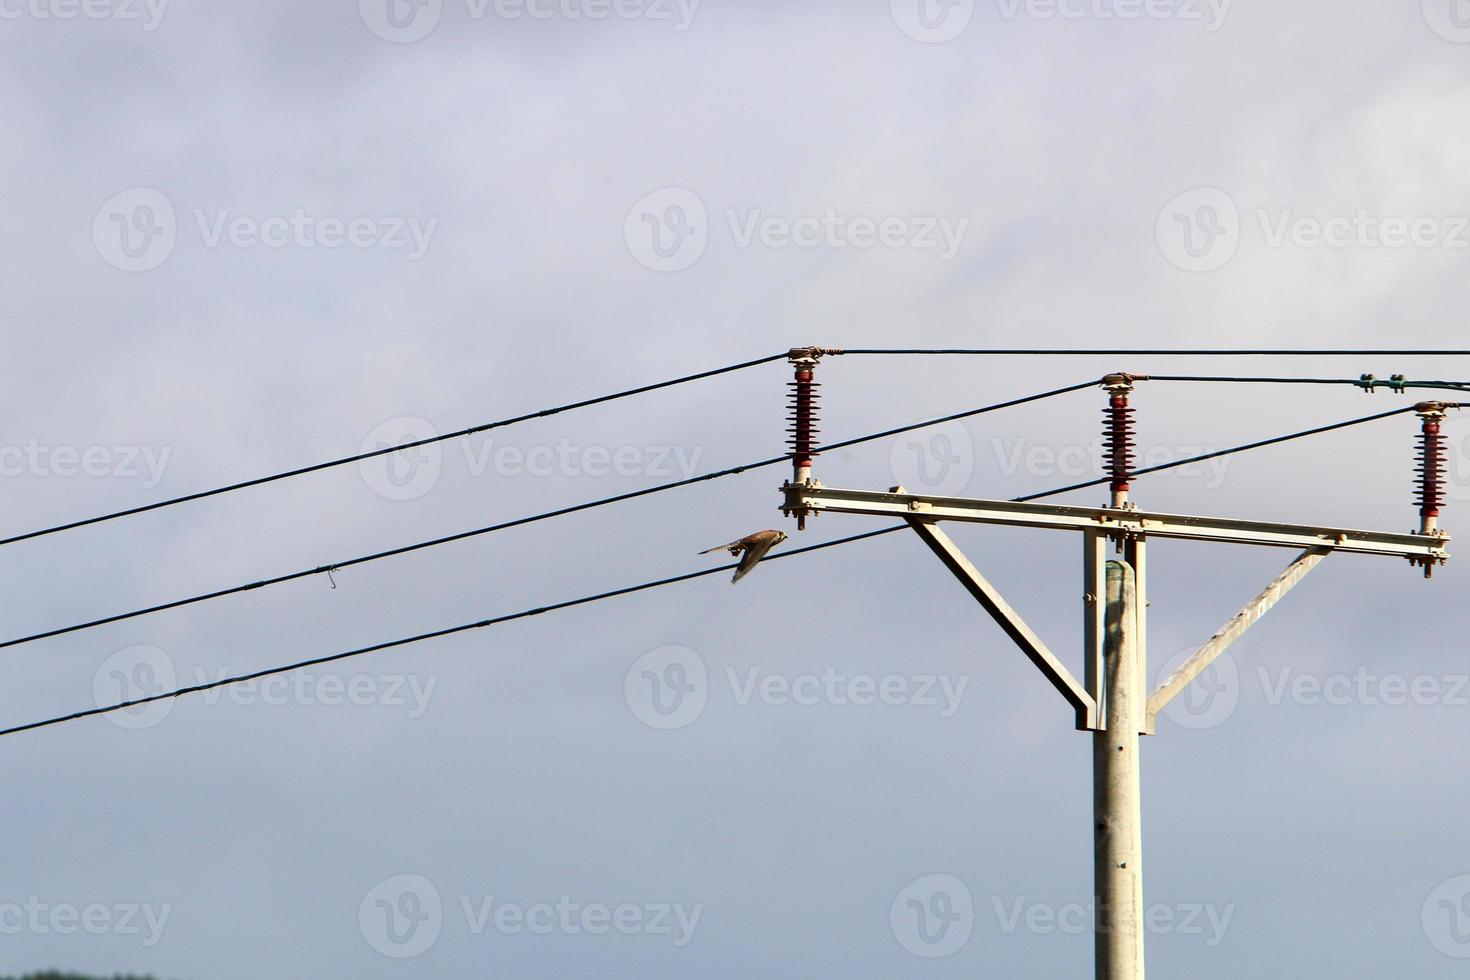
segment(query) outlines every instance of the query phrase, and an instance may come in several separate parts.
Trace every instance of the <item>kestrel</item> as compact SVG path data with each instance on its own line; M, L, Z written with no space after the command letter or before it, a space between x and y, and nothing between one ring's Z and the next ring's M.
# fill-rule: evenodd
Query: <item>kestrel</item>
M789 536L782 530L763 530L751 534L736 541L700 552L700 554L708 554L728 549L731 555L742 556L731 583L737 583L775 546L786 540Z

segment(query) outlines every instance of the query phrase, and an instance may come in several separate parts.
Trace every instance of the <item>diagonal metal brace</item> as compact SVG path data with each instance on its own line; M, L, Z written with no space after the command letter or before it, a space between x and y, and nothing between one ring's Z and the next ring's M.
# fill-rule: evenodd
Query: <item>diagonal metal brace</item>
M1323 547L1310 549L1302 553L1253 600L1248 604L1191 657L1163 682L1148 700L1146 718L1146 735L1154 732L1159 712L1213 662L1240 636L1253 625L1326 557L1333 549Z
M1095 699L1077 682L1072 674L1057 658L940 528L919 518L909 517L907 521L925 543L950 570L1076 711L1078 730L1096 730L1099 726Z

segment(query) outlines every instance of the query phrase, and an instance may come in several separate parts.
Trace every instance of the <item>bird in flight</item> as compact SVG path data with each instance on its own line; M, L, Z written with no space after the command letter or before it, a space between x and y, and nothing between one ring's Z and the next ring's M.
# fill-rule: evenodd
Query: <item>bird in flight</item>
M754 533L730 543L712 548L699 553L706 554L728 550L731 555L742 556L732 580L732 584L737 583L775 546L786 540L789 536L782 530L762 530Z

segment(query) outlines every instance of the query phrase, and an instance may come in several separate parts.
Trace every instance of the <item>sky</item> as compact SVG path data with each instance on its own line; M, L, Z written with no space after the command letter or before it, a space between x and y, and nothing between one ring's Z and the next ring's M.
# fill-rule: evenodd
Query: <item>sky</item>
M9 363L0 432L1 537L811 345L854 348L1463 348L1470 238L1470 10L1465 4L1231 0L376 0L230 5L184 0L0 0L0 286ZM0 805L0 975L50 967L206 980L272 977L1050 977L1086 975L1091 963L1091 746L1059 697L919 541L906 532L769 563L733 588L718 575L0 740L8 791ZM1398 559L1332 556L1175 703L1141 751L1148 967L1155 976L1463 976L1470 953L1470 728L1464 565L1453 560L1429 582ZM789 369L779 362L205 500L0 547L3 635L16 637L780 455ZM880 528L883 519L823 514L800 533L777 512L782 468L773 467L1 651L0 728L719 565L699 551L765 527L788 530L787 550ZM1466 357L832 357L820 365L829 442L1128 371L1141 374L1465 379ZM1134 501L1155 510L1394 531L1414 529L1412 414L1136 481ZM814 474L828 486L1005 499L1095 476L1104 392L1090 389L821 456ZM1157 463L1414 403L1414 396L1337 387L1142 382L1135 396L1141 449ZM1159 541L1150 551L1148 676L1157 678L1206 639L1292 558L1278 549ZM1064 532L959 526L951 535L1063 660L1080 672L1080 549ZM1451 416L1447 531L1470 513L1470 429ZM1097 488L1058 500L1101 505Z

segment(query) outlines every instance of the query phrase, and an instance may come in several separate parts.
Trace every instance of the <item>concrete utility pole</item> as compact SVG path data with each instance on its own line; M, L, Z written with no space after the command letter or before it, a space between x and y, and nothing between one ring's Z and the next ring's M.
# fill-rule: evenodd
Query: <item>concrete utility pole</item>
M1137 611L1134 570L1125 562L1108 562L1106 576L1107 596L1104 691L1106 728L1094 733L1094 801L1095 957L1097 978L1144 977L1141 806L1139 746L1143 707L1139 700L1138 658L1136 643Z
M811 416L793 416L793 479L784 485L782 511L801 522L825 512L902 518L1048 680L1073 710L1077 730L1092 733L1094 745L1094 925L1097 980L1143 980L1144 932L1139 735L1153 735L1159 712L1325 558L1336 553L1378 555L1406 559L1428 573L1448 560L1448 536L1436 523L1443 498L1444 450L1440 427L1447 405L1436 402L1421 403L1420 528L1417 533L1395 533L1145 512L1128 499L1133 460L1131 392L1138 377L1115 373L1101 380L1111 399L1105 413L1111 505L1097 508L907 494L902 486L883 492L830 489L811 477L816 454ZM1152 539L1204 541L1299 550L1291 564L1150 695L1147 676L1147 543ZM1083 679L1081 683L940 528L944 520L1081 532L1083 547ZM810 413L815 403L814 366L825 351L809 348L791 352L796 373L792 401ZM1121 550L1121 561L1105 560L1110 541Z

